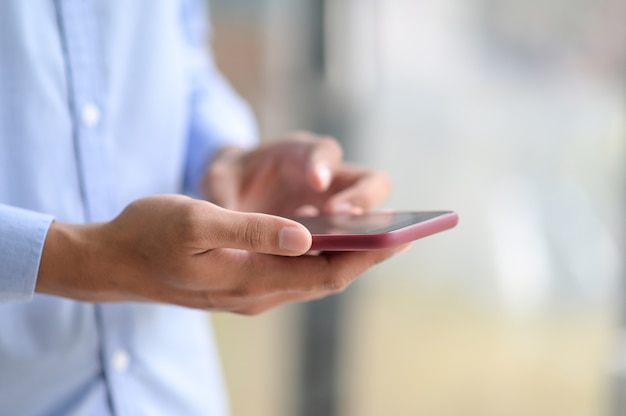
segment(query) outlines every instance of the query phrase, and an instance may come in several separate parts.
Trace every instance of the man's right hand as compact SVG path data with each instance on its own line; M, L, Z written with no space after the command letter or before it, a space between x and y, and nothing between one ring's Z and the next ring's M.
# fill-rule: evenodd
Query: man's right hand
M113 302L130 301L170 303L206 310L256 314L284 303L318 298L344 289L357 277L374 265L403 250L403 246L392 249L367 252L347 252L325 253L318 256L303 256L311 246L311 235L302 225L284 218L263 214L230 211L207 202L178 195L164 195L144 198L133 202L112 222L81 225L54 222L51 226L44 247L36 288L37 292L92 302Z

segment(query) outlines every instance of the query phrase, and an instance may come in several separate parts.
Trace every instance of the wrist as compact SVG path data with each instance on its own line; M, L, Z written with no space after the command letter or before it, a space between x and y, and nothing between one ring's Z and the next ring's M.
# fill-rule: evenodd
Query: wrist
M90 296L87 296L95 268L90 266L95 257L94 240L91 235L98 225L82 225L63 223L54 221L50 226L44 244L35 290L36 292L82 300L90 300Z
M225 146L215 153L208 164L201 181L200 186L202 197L221 206L233 209L236 208L236 198L233 193L237 193L237 189L243 169L242 162L245 156L248 152L243 148L236 146Z
M209 168L216 163L226 162L227 163L237 159L247 152L244 148L238 146L231 145L225 146L216 151L209 163Z
M35 288L35 292L55 295L60 293L62 286L62 275L69 279L74 274L77 266L75 257L81 257L73 250L80 245L72 243L77 239L76 232L72 225L53 221L50 226L44 244ZM71 263L74 267L68 267Z

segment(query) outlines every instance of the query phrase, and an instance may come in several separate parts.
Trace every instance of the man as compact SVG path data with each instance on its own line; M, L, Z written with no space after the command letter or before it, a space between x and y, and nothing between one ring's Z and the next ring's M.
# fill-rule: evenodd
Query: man
M0 2L0 302L0 415L221 415L228 413L211 335L203 310L255 314L288 302L311 300L343 289L362 272L400 250L301 256L309 250L312 238L303 226L274 214L366 211L381 201L390 189L385 174L341 162L341 149L334 140L299 132L261 147L254 147L254 123L248 110L216 70L207 53L205 19L201 1L11 0Z

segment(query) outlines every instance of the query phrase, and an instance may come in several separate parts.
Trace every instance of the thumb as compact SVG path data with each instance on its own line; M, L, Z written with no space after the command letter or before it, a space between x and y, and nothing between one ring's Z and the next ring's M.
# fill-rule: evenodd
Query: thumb
M246 213L222 209L216 221L211 222L210 238L212 247L233 248L262 253L289 256L296 256L304 254L309 251L312 241L310 232L302 225L294 221L284 218L265 214L253 213Z

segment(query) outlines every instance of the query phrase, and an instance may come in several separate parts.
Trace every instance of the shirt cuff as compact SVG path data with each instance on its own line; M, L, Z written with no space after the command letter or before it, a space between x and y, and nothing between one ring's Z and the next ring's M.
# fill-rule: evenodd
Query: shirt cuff
M0 302L13 301L26 301L31 300L33 296L45 239L53 217L48 215L0 204Z
M255 117L249 106L233 89L224 77L214 70L202 81L197 81L200 85L191 95L191 118L188 136L187 162L185 176L185 192L195 197L201 196L200 183L209 162L218 150L226 146L236 146L246 149L256 146L258 134Z

